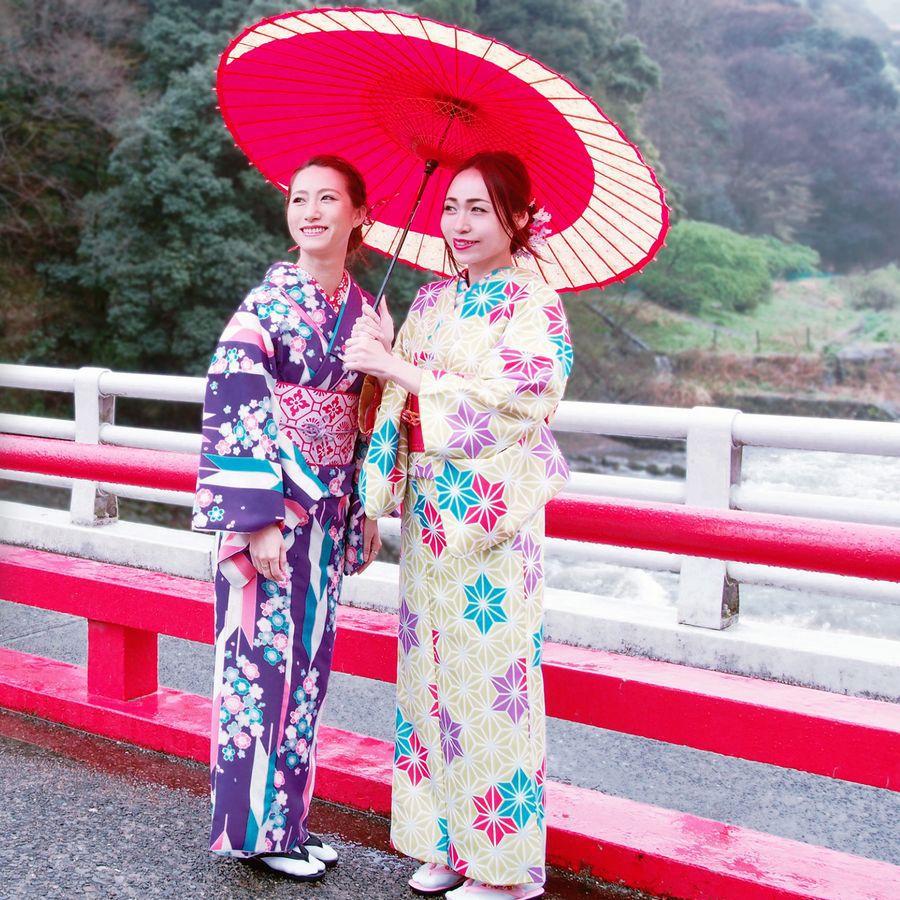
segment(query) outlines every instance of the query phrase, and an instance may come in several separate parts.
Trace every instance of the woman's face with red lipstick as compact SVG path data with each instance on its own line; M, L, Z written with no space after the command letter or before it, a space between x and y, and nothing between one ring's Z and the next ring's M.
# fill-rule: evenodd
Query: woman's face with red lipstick
M459 173L450 184L444 204L441 221L442 233L459 265L469 270L470 283L497 268L511 265L510 239L495 211L482 175L476 169L466 169Z
M287 209L287 221L289 232L302 253L314 256L346 255L349 236L352 229L362 223L366 214L365 208L354 208L344 175L334 169L317 166L309 166L296 174L291 185Z

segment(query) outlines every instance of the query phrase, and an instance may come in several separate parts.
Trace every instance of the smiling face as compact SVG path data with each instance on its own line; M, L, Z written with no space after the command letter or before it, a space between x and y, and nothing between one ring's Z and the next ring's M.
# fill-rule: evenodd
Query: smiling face
M324 259L345 258L351 230L362 224L366 214L365 207L355 208L349 192L345 176L337 170L320 166L308 166L297 173L292 182L287 207L287 223L290 234L300 250L301 262L304 256Z
M470 284L497 268L512 265L510 237L504 228L496 212L483 177L476 169L467 169L460 172L450 184L444 204L441 221L442 233L458 264L469 270Z

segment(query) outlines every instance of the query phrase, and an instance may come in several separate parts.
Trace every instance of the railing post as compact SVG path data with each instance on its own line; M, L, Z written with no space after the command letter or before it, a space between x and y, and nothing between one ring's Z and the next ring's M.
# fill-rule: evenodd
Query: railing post
M732 435L733 421L740 411L721 408L695 407L691 411L687 437L686 468L686 505L725 509L730 508L731 488L740 478L742 452L740 446L735 446ZM739 589L737 583L728 578L725 561L684 556L681 563L677 607L679 623L721 630L736 621L739 613Z
M89 693L126 701L157 692L158 686L158 635L155 633L100 621L88 620L88 654L87 677Z
M101 394L99 383L100 378L108 369L85 367L76 372L74 389L75 425L75 442L80 443L100 444L100 425L114 422L115 398ZM70 514L72 522L79 525L102 525L116 520L118 516L117 498L99 489L98 483L76 480L71 489Z

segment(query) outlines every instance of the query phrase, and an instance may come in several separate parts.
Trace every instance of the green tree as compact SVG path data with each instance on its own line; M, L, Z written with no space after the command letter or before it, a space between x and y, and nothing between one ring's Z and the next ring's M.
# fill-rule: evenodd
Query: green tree
M839 269L883 264L895 258L900 238L900 115L897 111L897 92L881 49L870 39L845 34L829 27L823 4L744 0L629 0L628 24L662 66L662 82L641 107L641 125L659 149L689 218L706 220L748 234L768 234L813 246L826 264Z
M161 3L145 32L146 61L141 72L145 83L161 93L139 116L123 128L121 139L109 158L107 189L88 195L83 204L85 222L79 248L79 264L66 274L83 287L107 297L106 324L108 339L95 361L119 367L168 372L205 372L210 344L247 289L257 282L268 261L284 256L289 242L283 223L281 195L258 175L234 147L215 107L212 89L216 57L241 22L272 12L272 4L257 4L247 11L237 2L227 2L214 13L202 15L173 2Z
M796 34L788 46L803 56L817 69L827 75L833 83L847 91L855 100L875 109L896 109L898 105L898 94L896 86L888 75L885 56L880 47L872 40L866 37L844 35L832 28L822 27L812 27Z
M79 199L104 183L106 159L117 137L117 121L139 109L139 99L129 84L143 15L140 5L123 0L84 0L78 3L55 4L0 0L0 327L0 356L23 361L67 363L89 358L102 324L103 299L72 284L60 287L47 280L47 268L70 263L75 256L81 224Z
M574 83L596 99L605 112L634 137L637 128L636 111L648 92L659 83L660 69L646 53L640 41L633 35L625 32L623 0L481 0L476 5L482 30L534 56L555 70L571 78Z
M414 5L417 13L426 17L472 30L476 30L479 26L479 18L476 10L477 0L419 0Z
M771 279L765 246L758 240L745 237L713 224L683 220L670 229L667 242L654 263L637 276L634 283L652 300L672 308L692 313L714 314L717 309L749 312L770 295Z
M855 276L849 280L849 290L852 307L859 309L869 309L877 311L886 311L900 308L900 268L893 263L883 268L874 270L861 275Z
M83 205L85 219L77 267L59 271L82 287L106 298L106 342L93 359L124 368L170 372L205 372L210 347L228 315L272 260L285 258L290 242L283 219L283 198L236 150L216 108L212 89L217 56L240 27L281 10L282 5L269 0L247 8L233 0L206 11L194 10L174 0L163 0L145 27L140 82L150 99L144 112L123 128L121 140L109 157L107 189L88 195ZM399 265L387 294L396 320L401 320L419 285L432 276ZM380 255L366 252L353 268L364 285L374 292L380 284L386 263Z
M769 235L757 239L758 245L763 252L770 275L774 278L786 279L811 276L817 273L820 262L820 256L814 249L800 244L783 242Z

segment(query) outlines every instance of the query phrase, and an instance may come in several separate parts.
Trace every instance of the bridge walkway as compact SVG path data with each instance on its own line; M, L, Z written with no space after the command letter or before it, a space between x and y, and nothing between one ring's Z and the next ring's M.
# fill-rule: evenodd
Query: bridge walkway
M171 883L174 897L281 897L280 879L211 858L203 849L208 812L205 768L5 713L0 720L0 783L8 800L0 813L15 841L0 848L0 871L10 872L15 880L0 882L0 899L18 877L31 893L12 893L7 896L60 896L67 895L109 897L152 896L155 883ZM889 863L900 865L900 793L710 753L551 718L548 724L549 767L556 779L611 794ZM321 827L347 849L348 866L326 886L317 887L315 897L411 897L404 884L410 865L388 850L386 821L320 803ZM76 664L85 664L86 622L81 618L0 601L0 646ZM328 725L391 741L393 685L335 673L323 717ZM208 695L212 683L212 647L160 636L160 682L176 689ZM550 897L633 897L637 895L557 875L551 885ZM361 892L344 878L384 884L383 893ZM99 841L106 848L99 862L91 847Z
M28 717L0 711L0 830L13 839L0 842L0 900L29 900L79 897L154 900L241 900L245 898L339 900L413 900L406 883L412 864L389 848L387 820L318 801L313 804L312 825L340 850L342 862L319 883L305 885L234 862L216 858L204 849L209 811L206 767L89 735ZM552 871L545 896L549 900L634 900L645 895Z

